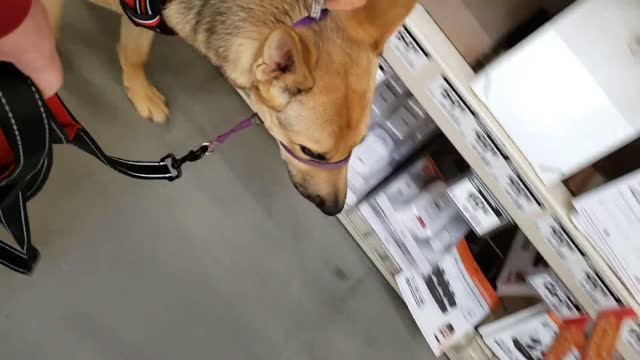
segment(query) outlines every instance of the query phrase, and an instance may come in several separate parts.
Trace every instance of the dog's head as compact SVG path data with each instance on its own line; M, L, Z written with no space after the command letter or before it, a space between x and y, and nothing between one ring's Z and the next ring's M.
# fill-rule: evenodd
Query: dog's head
M338 162L348 157L352 151L364 138L367 132L369 115L374 89L378 60L387 37L400 25L416 1L400 0L393 2L382 0L370 0L363 8L348 12L334 12L320 23L305 27L282 26L272 31L263 42L262 49L252 68L255 81L252 90L253 102L268 130L277 140L293 152L293 157L282 147L282 155L287 164L291 180L298 191L325 213L331 215L338 214L344 207L347 184L347 166L330 168L310 165L294 157L326 163Z

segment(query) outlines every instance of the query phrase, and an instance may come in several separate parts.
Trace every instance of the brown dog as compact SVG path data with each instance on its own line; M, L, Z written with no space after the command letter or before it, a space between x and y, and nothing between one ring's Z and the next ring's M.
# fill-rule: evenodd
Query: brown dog
M185 40L200 51L214 64L219 66L233 85L250 92L252 104L273 137L286 145L300 157L329 162L345 159L366 134L374 87L374 79L380 55L385 41L402 22L417 0L369 0L365 6L352 11L332 12L321 22L305 27L291 27L295 21L309 14L312 0L170 0L163 13L165 21ZM156 122L166 121L168 110L163 96L147 79L144 69L154 34L150 31L135 27L123 16L118 51L126 92L140 115ZM283 151L282 155L287 163L291 179L297 190L327 214L334 215L341 211L345 203L347 167L331 170L314 168L297 161ZM118 0L91 0L119 12ZM49 8L59 6L62 0L44 0L51 2Z

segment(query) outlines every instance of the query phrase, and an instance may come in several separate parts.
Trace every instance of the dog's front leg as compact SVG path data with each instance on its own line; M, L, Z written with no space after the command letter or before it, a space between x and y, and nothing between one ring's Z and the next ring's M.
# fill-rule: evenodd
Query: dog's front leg
M123 16L121 22L121 26L120 41L118 45L118 53L122 71L123 81L126 93L140 115L145 118L149 119L156 123L163 123L167 120L169 112L163 95L147 79L144 67L148 58L154 36L153 32L146 29L135 27L127 18Z
M64 0L43 0L42 3L46 9L51 27L55 35L57 36L59 31L59 27L61 19L64 2Z

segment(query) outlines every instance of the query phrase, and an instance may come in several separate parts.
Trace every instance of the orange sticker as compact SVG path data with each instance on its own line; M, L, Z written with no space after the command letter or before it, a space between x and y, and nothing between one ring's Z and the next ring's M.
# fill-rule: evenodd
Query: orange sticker
M459 242L456 248L460 258L465 268L468 275L475 285L490 308L493 309L499 305L500 301L494 289L486 278L477 264L471 253L470 249L466 241L464 240Z
M582 352L586 341L585 330L588 324L588 319L587 316L565 321L564 323L560 325L560 330L552 345L548 350L544 357L545 360L564 360L573 351Z
M617 343L621 325L624 320L637 317L631 308L617 308L615 309L607 310L600 313L598 317L590 338L583 356L583 360L594 360L613 359Z

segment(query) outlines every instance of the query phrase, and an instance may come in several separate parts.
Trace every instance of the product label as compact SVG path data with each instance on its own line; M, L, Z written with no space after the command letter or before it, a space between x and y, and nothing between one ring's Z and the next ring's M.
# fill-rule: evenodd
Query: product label
M402 26L389 40L389 45L394 49L396 53L409 68L414 72L420 71L429 61L429 56L406 26Z
M637 358L640 358L640 322L634 319L628 319L623 322L621 330L620 341L623 345L627 347L628 351L631 352L637 356Z
M594 269L587 263L582 253L576 246L574 241L566 230L556 218L552 217L546 217L538 221L537 225L545 240L555 251L557 255L561 258L566 266L565 270L572 274L578 283L595 306L599 309L615 306L617 302L612 293L596 273Z
M503 208L499 204L476 175L473 174L450 187L448 191L450 196L467 219L475 232L479 235L484 235L505 224L509 223L510 219Z
M575 318L581 315L583 311L569 291L556 276L549 273L541 273L527 277L528 281L539 294L544 301L551 310L562 319L568 319Z
M428 90L434 99L442 109L460 130L468 129L470 130L477 127L476 116L462 99L457 92L448 82L445 78L439 78L428 84Z

